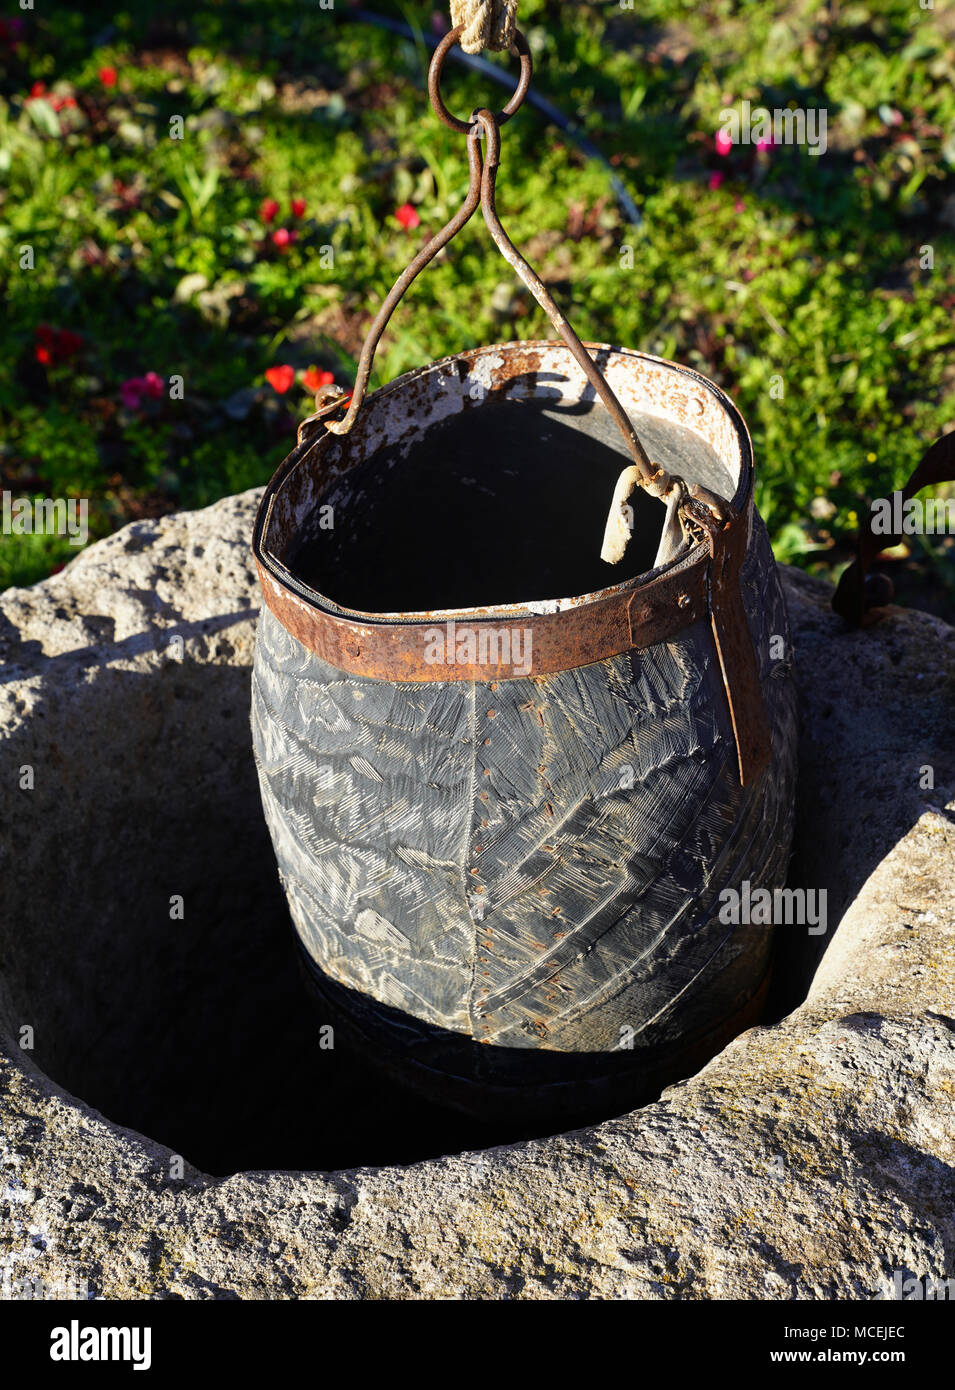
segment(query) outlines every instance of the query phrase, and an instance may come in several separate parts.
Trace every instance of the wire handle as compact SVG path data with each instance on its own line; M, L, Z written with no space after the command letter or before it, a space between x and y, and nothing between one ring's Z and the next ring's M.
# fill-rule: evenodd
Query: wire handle
M300 426L300 440L311 425L320 421L331 434L344 435L351 431L366 394L375 352L395 308L418 275L467 223L480 204L486 224L499 251L544 310L615 423L632 459L638 485L660 500L668 500L677 488L680 503L692 495L723 524L732 510L724 501L700 486L688 487L682 480L651 461L619 399L544 284L507 235L497 213L494 187L500 162L500 126L514 115L526 96L534 69L526 37L517 29L510 53L520 59L521 69L516 90L500 112L495 113L484 107L473 112L469 122L452 115L439 92L445 57L462 32L462 25L451 29L434 51L427 82L433 109L445 126L466 135L470 177L466 199L454 217L418 252L394 284L369 329L361 351L355 384L343 419L331 419L346 403L338 399L323 404ZM691 515L681 508L685 525L699 534ZM482 157L482 137L487 145Z

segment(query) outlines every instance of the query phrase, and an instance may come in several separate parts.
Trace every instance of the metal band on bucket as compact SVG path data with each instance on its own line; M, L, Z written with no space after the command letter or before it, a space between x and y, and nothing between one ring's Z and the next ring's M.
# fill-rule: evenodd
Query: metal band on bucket
M665 368L707 393L729 422L739 453L739 485L726 523L648 579L563 601L556 611L532 611L521 605L383 616L344 610L299 580L274 552L289 542L290 515L281 516L280 498L297 470L311 466L320 475L323 453L339 439L320 428L296 447L279 468L265 491L255 522L253 550L265 603L285 629L312 653L346 673L372 679L403 682L493 681L532 677L586 665L672 639L691 624L710 616L739 753L741 781L753 780L770 759L770 736L759 677L737 579L746 550L751 516L753 479L751 443L742 418L725 395L698 373L658 359L627 353L653 369ZM554 343L525 343L478 349L405 375L367 399L366 406L391 394L412 396L423 374L441 367L462 379L480 358L494 355L501 386L560 348ZM316 507L321 497L321 479L311 479L308 492ZM445 659L437 663L429 653L438 641L445 641ZM518 670L513 657L516 643L522 655ZM597 352L621 352L598 345L587 345Z

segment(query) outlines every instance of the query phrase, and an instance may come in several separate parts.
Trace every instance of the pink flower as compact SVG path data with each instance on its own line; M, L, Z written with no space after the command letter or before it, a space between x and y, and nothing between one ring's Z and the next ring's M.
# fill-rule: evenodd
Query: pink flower
M409 203L405 203L395 210L395 217L401 227L406 230L417 228L420 224L420 217L413 205Z
M260 216L267 225L272 222L279 211L280 205L276 200L269 198L262 201L260 208Z
M745 205L742 199L737 199L734 204L734 212L738 214L743 212L745 209Z
M756 141L756 150L761 151L768 150L773 148L775 144L774 140L771 135L770 137Z
M712 191L717 190L725 180L726 174L722 171L716 171L709 176L708 183L708 188Z
M115 87L117 80L117 73L115 68L111 66L99 68L98 75L102 85L108 88Z
M141 404L143 382L141 378L135 377L126 380L121 383L120 390L123 405L129 410L137 410Z
M719 131L715 138L715 143L716 153L721 156L726 156L732 148L733 142L725 132Z
M123 405L130 410L139 410L142 404L143 399L158 399L162 397L164 388L164 381L157 373L150 371L143 377L136 377L130 378L121 383L120 390Z
M306 209L306 203L304 199L300 198L292 198L290 204L292 215L296 218L300 218L304 216Z
M271 239L274 245L280 249L284 250L291 244L298 240L298 232L284 227L281 227L271 234Z

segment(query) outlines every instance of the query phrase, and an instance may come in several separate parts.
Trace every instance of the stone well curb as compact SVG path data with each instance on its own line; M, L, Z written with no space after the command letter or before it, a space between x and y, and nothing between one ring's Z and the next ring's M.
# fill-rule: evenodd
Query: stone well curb
M798 833L792 880L828 892L830 928L806 1001L776 1024L747 1031L694 1077L665 1091L659 1102L591 1129L398 1167L321 1172L260 1171L213 1179L190 1167L170 1179L170 1150L101 1116L47 1078L19 1043L25 1001L0 982L0 1295L11 1297L11 1279L40 1278L53 1290L85 1277L93 1298L891 1298L894 1271L943 1279L955 1271L955 631L927 614L898 611L872 631L848 634L828 609L829 589L790 569L785 576L798 665L802 723ZM216 738L229 708L226 759L246 757L247 693L258 597L247 544L258 491L197 511L133 525L84 552L57 577L0 597L0 763L3 899L17 877L56 869L30 855L39 835L67 836L98 809L84 800L84 758L98 699L120 738L124 697L145 738L167 737L173 750L184 726ZM0 968L43 999L57 924L32 921L0 921ZM782 999L813 973L803 941L784 943L776 971ZM19 789L26 748L57 773L52 791ZM123 763L109 775L129 776L136 746L123 730ZM171 637L188 656L180 675L168 675ZM64 913L83 887L64 882ZM54 722L60 743L45 741Z

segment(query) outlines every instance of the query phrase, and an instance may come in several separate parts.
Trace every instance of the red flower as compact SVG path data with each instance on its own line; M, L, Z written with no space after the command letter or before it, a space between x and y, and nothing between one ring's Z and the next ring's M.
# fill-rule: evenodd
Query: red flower
M57 348L61 356L65 358L72 356L82 348L84 339L80 335L67 330L59 330L57 337Z
M45 365L55 365L72 357L82 348L84 340L82 336L67 330L56 329L47 324L39 324L35 331L36 342L35 359Z
M321 370L315 367L311 367L303 374L302 383L308 392L316 394L323 386L331 385L334 381L334 375L331 371Z
M297 218L303 217L306 210L306 203L304 199L298 198L293 198L290 203L292 215Z
M118 176L113 182L113 191L120 204L123 211L131 210L139 207L140 201L140 195L135 186L125 184Z
M283 250L292 243L298 240L298 232L283 227L277 229L271 236L271 240L275 246Z
M288 391L295 381L295 371L293 367L287 364L283 364L266 369L265 377L268 382L278 394L283 394Z
M267 225L273 221L279 210L280 204L275 200L270 198L263 201L260 206L260 216Z
M46 92L46 84L37 80L31 87L29 94L30 98L36 98L44 96Z
M100 80L103 85L108 88L112 88L116 85L117 79L116 69L110 65L99 69L98 74Z
M410 203L406 203L396 209L394 216L403 229L408 230L416 228L420 225L420 218L415 208Z

